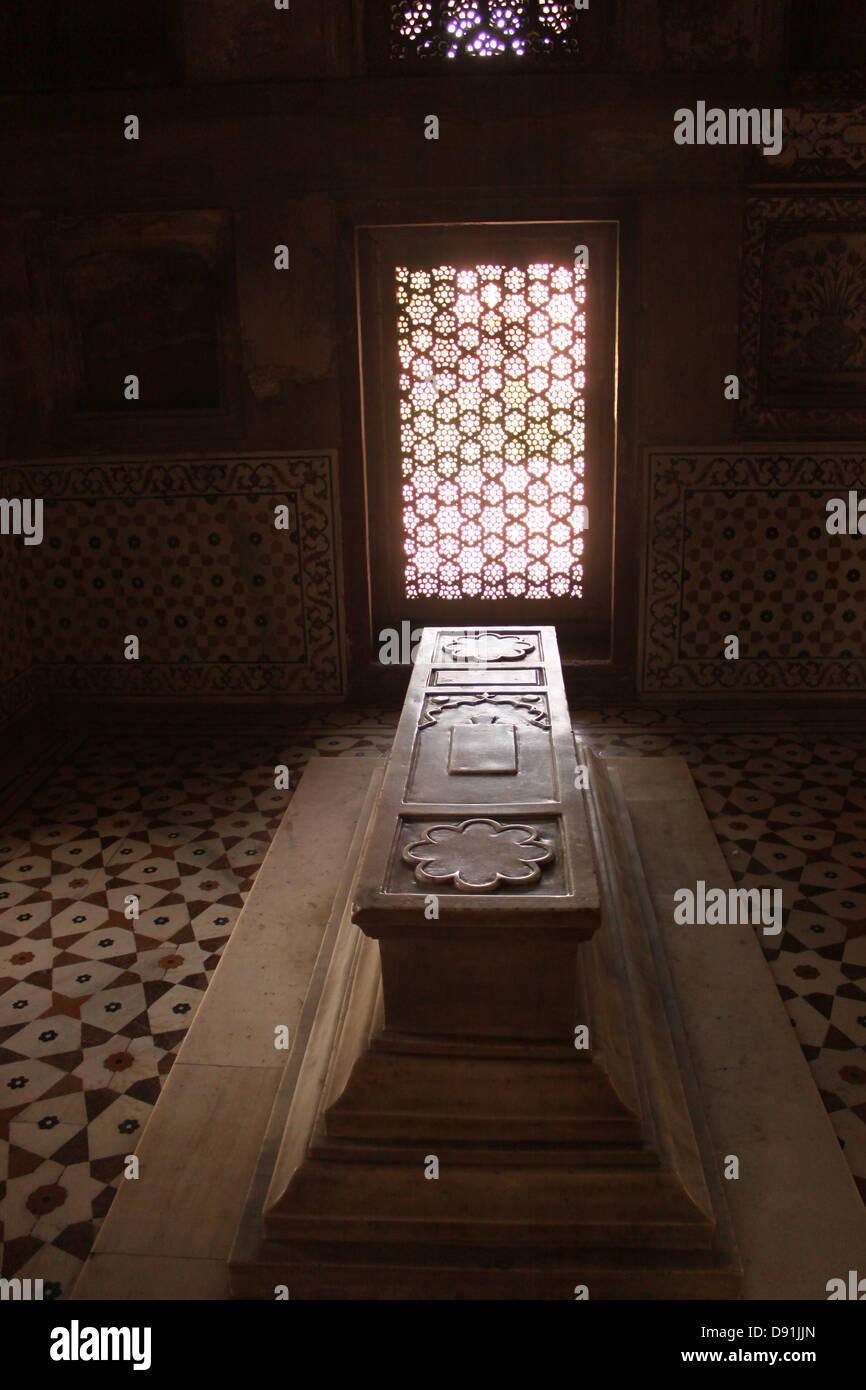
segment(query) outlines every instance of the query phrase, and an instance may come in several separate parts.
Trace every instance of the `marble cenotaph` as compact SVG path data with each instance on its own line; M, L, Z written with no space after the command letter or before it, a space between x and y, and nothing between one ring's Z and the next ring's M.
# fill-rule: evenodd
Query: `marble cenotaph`
M736 1298L742 1277L719 1182L723 1159L710 1145L661 947L640 904L641 876L603 760L575 750L554 628L427 629L419 647L399 727L321 985L289 1062L259 1166L256 1249L233 1256L229 1277L236 1297L271 1297L280 1285L294 1298Z

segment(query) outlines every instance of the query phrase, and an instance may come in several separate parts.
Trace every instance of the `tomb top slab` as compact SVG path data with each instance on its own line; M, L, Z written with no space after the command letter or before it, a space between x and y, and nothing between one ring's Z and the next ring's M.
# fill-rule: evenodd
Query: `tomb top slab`
M585 804L586 769L577 763L554 628L553 627L433 628L424 631L358 876L352 918L369 937L427 935L458 925L515 930L544 928L579 939L591 935L600 922L600 898Z

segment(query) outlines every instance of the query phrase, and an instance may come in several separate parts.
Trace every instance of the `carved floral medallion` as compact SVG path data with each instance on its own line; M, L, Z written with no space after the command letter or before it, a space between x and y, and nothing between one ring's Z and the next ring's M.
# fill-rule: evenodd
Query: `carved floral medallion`
M543 842L532 827L524 824L504 824L492 818L474 818L455 824L440 824L430 827L421 838L405 847L402 853L403 861L415 866L415 877L424 887L452 883L461 893L494 893L501 885L525 887L540 881L542 865L554 860L553 850Z
M524 637L485 632L476 636L461 636L444 643L442 650L454 661L485 665L492 662L520 660L535 649L534 640Z

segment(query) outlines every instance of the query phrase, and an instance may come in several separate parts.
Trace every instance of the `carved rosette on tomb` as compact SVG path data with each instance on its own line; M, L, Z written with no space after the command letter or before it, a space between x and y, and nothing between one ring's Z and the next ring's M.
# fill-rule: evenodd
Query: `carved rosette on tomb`
M284 1128L262 1207L261 1241L255 1259L232 1263L233 1292L254 1296L285 1282L293 1297L573 1298L575 1286L586 1286L590 1297L733 1297L741 1277L718 1180L718 1156L710 1154L664 963L639 899L640 870L602 763L576 752L553 628L426 629L352 891L308 1037L290 1063Z

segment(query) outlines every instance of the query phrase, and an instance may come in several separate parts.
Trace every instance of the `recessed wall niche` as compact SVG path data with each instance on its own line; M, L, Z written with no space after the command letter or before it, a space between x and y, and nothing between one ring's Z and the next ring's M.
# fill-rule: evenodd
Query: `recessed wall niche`
M684 70L712 71L728 67L755 67L759 65L763 35L768 23L765 0L727 0L704 7L695 5L693 0L658 0L658 13L661 35L662 67Z
M142 430L157 443L163 428L176 429L178 418L188 417L207 434L208 421L225 430L227 419L237 412L238 349L235 308L234 241L230 214L218 210L157 214L123 214L57 219L52 228L46 264L53 279L52 302L60 307L55 323L57 370L55 430L79 441L123 443L126 431L138 441ZM137 388L129 389L130 377L137 377Z

